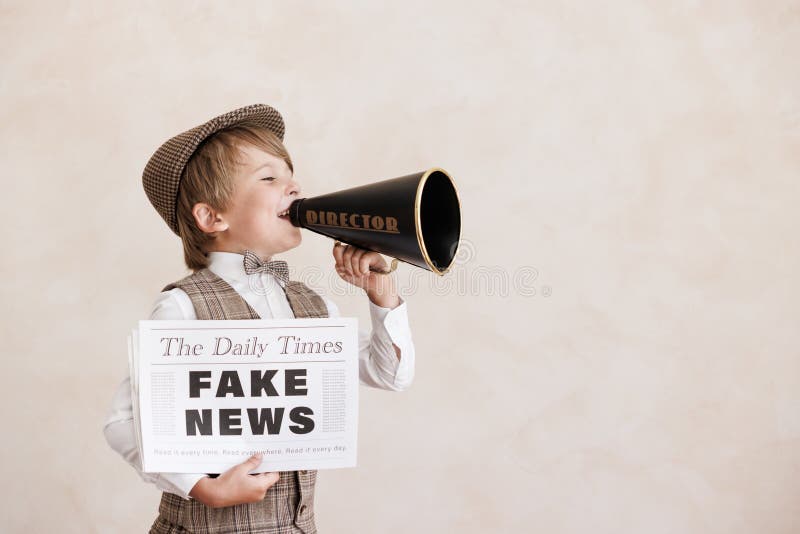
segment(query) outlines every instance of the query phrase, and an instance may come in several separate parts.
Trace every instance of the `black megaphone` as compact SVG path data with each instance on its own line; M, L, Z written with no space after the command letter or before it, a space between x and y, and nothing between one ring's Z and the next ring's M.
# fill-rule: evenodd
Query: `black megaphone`
M289 214L292 224L349 244L396 258L389 273L397 267L397 259L442 275L451 268L457 252L461 231L460 203L453 178L442 168L431 168L425 171L314 197L298 199L290 205Z

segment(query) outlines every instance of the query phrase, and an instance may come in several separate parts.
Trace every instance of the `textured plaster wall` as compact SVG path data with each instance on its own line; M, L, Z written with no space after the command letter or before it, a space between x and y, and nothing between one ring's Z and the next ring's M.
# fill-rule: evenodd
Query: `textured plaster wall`
M127 371L125 336L164 285L185 275L179 244L148 204L139 180L149 154L166 138L235 107L262 101L280 109L287 122L286 142L306 193L317 194L441 165L453 174L460 186L465 239L457 268L442 281L404 264L397 275L406 294L418 357L416 382L402 395L362 389L359 468L320 473L317 522L324 533L470 532L784 534L800 532L800 298L797 200L800 192L800 4L786 1L653 2L262 2L2 2L0 6L0 151L3 205L1 271L2 530L6 532L143 533L155 517L159 494L108 448L100 431L114 389ZM367 320L366 298L333 281L330 240L306 233L302 246L284 257L338 302L344 313Z

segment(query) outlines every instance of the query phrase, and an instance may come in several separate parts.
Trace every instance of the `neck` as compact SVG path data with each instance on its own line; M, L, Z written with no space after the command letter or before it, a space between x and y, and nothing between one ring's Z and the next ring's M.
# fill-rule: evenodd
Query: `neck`
M221 245L208 248L207 253L215 252L222 253L230 253L244 255L246 250L249 250L258 256L263 261L271 261L274 254L253 248L249 248L242 246L229 246Z

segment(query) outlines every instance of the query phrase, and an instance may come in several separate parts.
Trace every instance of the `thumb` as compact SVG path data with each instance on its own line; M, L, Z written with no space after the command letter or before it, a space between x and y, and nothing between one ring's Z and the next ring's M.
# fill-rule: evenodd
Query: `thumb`
M279 472L266 472L258 475L266 484L271 485L277 482L280 478Z
M240 464L239 465L246 473L256 468L261 464L263 456L261 453L256 453Z

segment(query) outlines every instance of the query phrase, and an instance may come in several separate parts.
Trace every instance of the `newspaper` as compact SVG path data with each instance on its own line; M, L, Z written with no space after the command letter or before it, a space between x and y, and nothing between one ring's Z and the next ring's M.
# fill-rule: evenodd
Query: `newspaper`
M358 409L358 332L356 318L193 321L141 321L128 340L135 430L144 472L221 473L257 452L263 453L263 460L256 472L352 467L356 465Z

